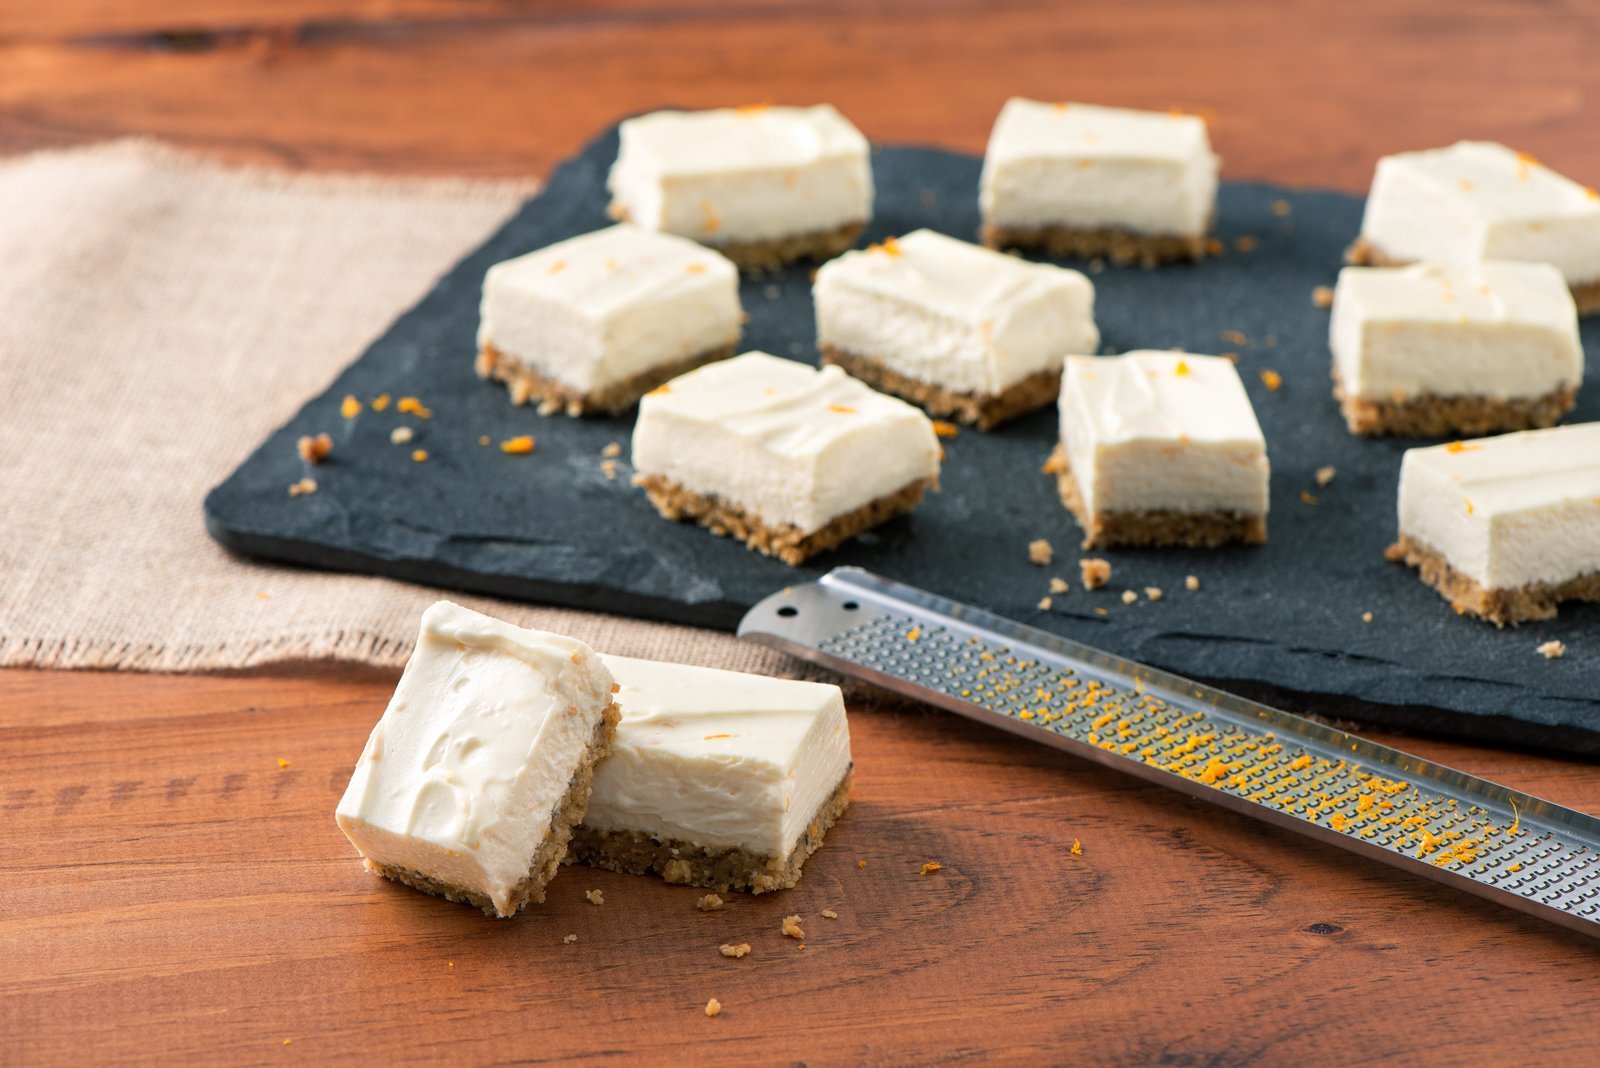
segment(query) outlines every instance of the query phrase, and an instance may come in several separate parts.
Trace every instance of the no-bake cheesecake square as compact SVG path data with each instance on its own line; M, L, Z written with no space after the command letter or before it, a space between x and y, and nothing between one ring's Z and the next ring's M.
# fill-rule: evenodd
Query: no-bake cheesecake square
M735 354L743 323L736 268L724 257L691 241L625 224L576 237L489 268L483 286L476 369L480 377L504 381L515 404L536 403L545 411L563 410L573 416L617 414L632 407L643 393L688 369Z
M1399 539L1388 551L1389 558L1416 568L1423 582L1437 590L1458 611L1501 625L1555 617L1559 602L1570 600L1600 601L1600 423L1587 423L1407 450L1402 461L1399 489Z
M442 600L423 613L418 641L388 707L370 735L336 811L336 822L374 872L426 892L478 906L490 916L509 917L531 902L541 902L588 804L595 768L610 749L619 713L612 699L613 677L593 650L576 639L518 627Z
M1060 397L1060 442L1046 467L1056 475L1061 498L1084 530L1083 548L1171 545L1211 548L1230 543L1259 544L1267 539L1269 466L1264 437L1236 369L1226 358L1164 351L1137 351L1114 357L1068 357Z
M983 243L995 248L1037 249L1057 257L1104 257L1118 263L1154 264L1204 258L1215 207L1219 161L1212 151L1204 119L1179 112L1163 113L1071 103L1047 103L1015 98L1004 104L988 143L980 184Z
M1078 271L1025 261L925 229L859 251L847 253L820 268L814 288L818 340L823 358L878 389L904 397L931 413L986 429L1050 403L1058 394L1063 356L1096 352L1099 344L1092 283Z
M757 893L794 887L804 864L848 805L852 776L849 730L841 691L835 686L607 655L605 662L620 687L616 697L622 716L613 753L598 769L587 816L576 831L569 860L631 874L653 873L672 883Z
M1346 257L1355 264L1396 265L1419 261L1459 265L1482 260L1519 260L1551 263L1561 272L1572 292L1580 315L1600 312L1600 193L1558 174L1529 155L1493 142L1461 142L1444 148L1391 155L1379 159L1358 239Z
M1423 263L1401 268L1344 268L1335 289L1330 327L1335 392L1352 433L1425 437L1466 436L1551 426L1572 409L1585 366L1574 303L1561 273L1548 264L1507 261L1490 261L1453 267Z
M767 271L799 259L825 260L852 246L871 215L874 190L868 143L856 127L829 105L809 107L760 106L698 111L660 111L624 121L620 127L620 150L608 179L612 215L650 229L681 235L717 248L747 272Z
M875 391L835 367L815 368L757 351L691 371L643 397L632 441L634 479L664 518L695 521L718 534L733 536L755 550L795 565L915 507L926 489L937 484L940 450L930 419L913 405Z

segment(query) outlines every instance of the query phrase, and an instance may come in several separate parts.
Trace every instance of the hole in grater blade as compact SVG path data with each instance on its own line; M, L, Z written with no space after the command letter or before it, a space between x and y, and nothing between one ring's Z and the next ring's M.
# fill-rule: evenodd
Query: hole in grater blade
M797 607L786 605L779 607L775 613L781 617L790 618L797 616L800 613Z
M820 642L818 650L948 699L959 700L1131 762L1153 768L1272 813L1274 817L1316 827L1389 854L1577 915L1600 913L1600 899L1586 905L1580 894L1600 878L1594 854L1578 840L1565 840L1473 803L1470 795L1459 799L1431 789L1426 773L1387 760L1367 765L1339 739L1299 733L1299 721L1280 722L1281 738L1269 718L1215 703L1200 688L1147 688L1149 675L1112 657L1080 659L1022 642L1023 653L985 633L968 635L959 616L946 628L933 618L890 611Z

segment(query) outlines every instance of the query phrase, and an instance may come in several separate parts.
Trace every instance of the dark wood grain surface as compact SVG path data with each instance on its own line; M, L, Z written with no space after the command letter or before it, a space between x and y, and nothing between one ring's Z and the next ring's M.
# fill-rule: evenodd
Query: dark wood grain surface
M332 823L331 810L394 678L374 671L310 667L225 678L0 671L0 1061L377 1059L547 1062L571 1059L751 1063L1117 1062L1128 1063L1590 1063L1600 1030L1600 947L1539 923L932 711L853 707L858 799L796 890L698 913L693 890L575 868L561 874L545 907L504 923L370 878ZM1012 93L1211 111L1226 175L1361 190L1377 154L1470 136L1505 140L1592 184L1600 174L1600 10L1592 3L978 3L971 0L505 3L488 0L191 0L156 4L59 0L0 6L0 152L141 133L241 158L299 167L493 175L542 173L617 115L662 104L832 100L875 138L980 150L999 102ZM1587 811L1600 811L1600 773L1589 763L1426 738L1377 738ZM789 912L805 916L805 949L778 932ZM716 954L731 939L754 947L743 961Z

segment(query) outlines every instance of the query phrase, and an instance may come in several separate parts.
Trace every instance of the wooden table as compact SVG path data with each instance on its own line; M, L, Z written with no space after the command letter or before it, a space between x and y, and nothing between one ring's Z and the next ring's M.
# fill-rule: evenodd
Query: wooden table
M331 821L332 808L393 676L321 667L220 678L0 672L0 828L0 1061L398 1059L539 1062L629 1054L655 1062L912 1063L983 1060L1166 1063L1593 1061L1600 959L1579 937L938 713L854 707L858 799L796 890L698 913L694 891L576 868L560 876L545 907L500 923L367 877ZM1227 175L1362 190L1377 154L1473 136L1507 141L1591 182L1600 172L1600 13L1589 3L1454 3L1446 20L1396 2L1055 4L924 0L671 4L658 0L517 4L478 0L187 0L161 5L58 0L0 10L0 151L139 133L285 166L498 175L541 173L620 113L666 104L832 100L875 138L980 149L1000 101L1015 94L1210 109ZM1410 737L1410 750L1585 810L1600 810L1600 774L1587 762ZM805 915L806 948L778 933L788 912ZM730 939L755 947L739 962L716 953Z

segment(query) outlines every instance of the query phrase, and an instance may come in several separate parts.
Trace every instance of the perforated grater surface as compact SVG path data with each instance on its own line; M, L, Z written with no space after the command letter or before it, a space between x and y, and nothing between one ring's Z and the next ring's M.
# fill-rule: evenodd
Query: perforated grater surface
M1600 936L1600 820L1319 724L856 569L840 567L815 583L791 587L760 602L744 616L739 634L895 691L1506 905L1592 936Z

